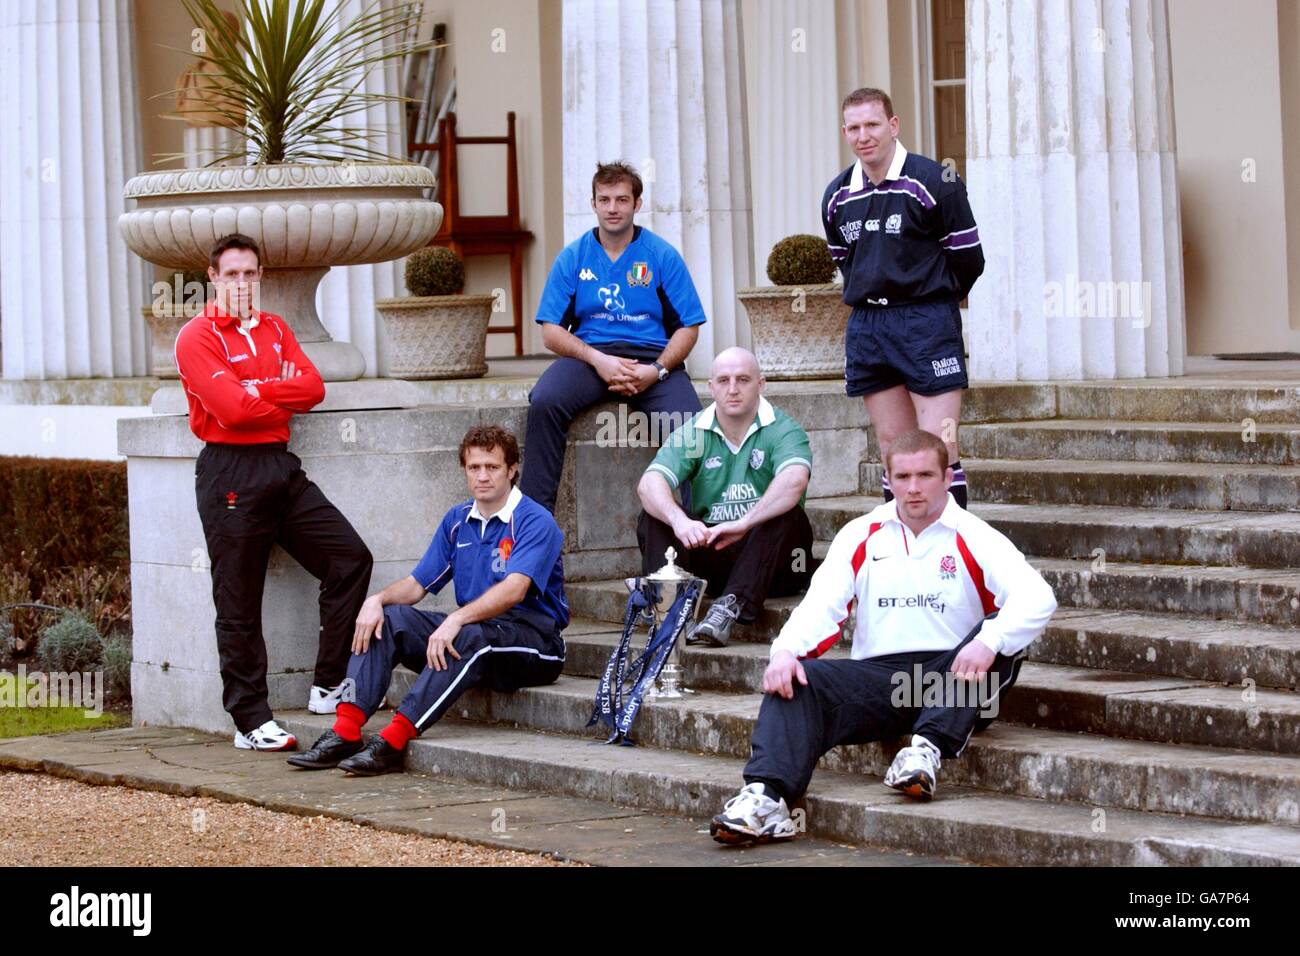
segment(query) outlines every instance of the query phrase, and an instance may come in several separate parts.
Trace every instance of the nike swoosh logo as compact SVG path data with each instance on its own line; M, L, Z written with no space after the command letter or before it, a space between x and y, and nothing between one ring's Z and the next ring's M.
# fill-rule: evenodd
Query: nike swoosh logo
M886 559L893 556L887 555L885 556L872 556L872 562Z
M472 542L466 543L458 543L456 548L462 548L471 546Z

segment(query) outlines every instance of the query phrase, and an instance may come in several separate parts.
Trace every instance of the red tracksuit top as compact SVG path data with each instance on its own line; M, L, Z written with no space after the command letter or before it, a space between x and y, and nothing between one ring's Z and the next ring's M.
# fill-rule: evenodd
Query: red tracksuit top
M224 313L210 301L202 312L183 326L175 343L176 363L189 405L189 421L192 432L203 441L236 444L288 443L290 418L296 413L305 413L324 399L324 383L315 367L302 350L288 324L278 314L256 311L257 324L242 332L237 319ZM281 361L291 361L302 374L286 380L280 378ZM255 398L244 389L247 384L256 385L261 397Z

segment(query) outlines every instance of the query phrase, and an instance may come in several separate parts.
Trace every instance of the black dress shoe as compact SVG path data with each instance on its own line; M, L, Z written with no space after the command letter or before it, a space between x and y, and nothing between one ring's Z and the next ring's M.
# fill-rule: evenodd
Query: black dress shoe
M361 740L347 741L331 729L322 734L308 751L288 758L287 762L291 765L310 770L327 769L337 766L341 761L358 753L365 746Z
M339 763L338 768L352 774L362 776L373 776L393 772L399 772L403 769L404 752L393 748L383 737L375 737L369 741L361 751Z

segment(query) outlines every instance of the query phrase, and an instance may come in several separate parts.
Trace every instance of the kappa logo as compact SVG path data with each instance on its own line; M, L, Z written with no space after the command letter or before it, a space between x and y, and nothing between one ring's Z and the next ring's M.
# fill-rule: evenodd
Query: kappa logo
M879 232L880 220L877 218L875 219L866 220L865 225L866 231L871 232Z
M757 448L752 450L750 457L750 467L754 470L761 468L765 459L765 451Z
M709 470L720 468L722 465L721 457L715 455L706 459L703 464L704 469Z
M584 267L580 272L578 276L579 280L584 281L593 281L597 279L596 274L589 269Z
M896 213L891 215L886 219L885 226L885 230L886 234L891 234L896 235L900 234L901 228L901 214Z

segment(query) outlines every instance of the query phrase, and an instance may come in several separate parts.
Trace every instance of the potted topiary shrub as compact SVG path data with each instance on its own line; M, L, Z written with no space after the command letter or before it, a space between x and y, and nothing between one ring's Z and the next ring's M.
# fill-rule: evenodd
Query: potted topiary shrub
M389 374L395 379L442 379L480 377L486 374L486 336L495 297L491 295L463 295L464 269L461 259L453 250L443 247L426 247L410 255L405 266L405 282L409 297L377 299L376 307L389 334Z
M741 289L736 292L750 319L754 350L766 378L773 380L842 378L845 370L844 337L850 310L842 301L843 287L833 283L835 268L824 238L802 233L788 237L775 244L767 261L767 275L775 286Z

